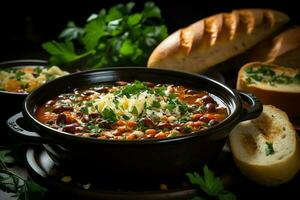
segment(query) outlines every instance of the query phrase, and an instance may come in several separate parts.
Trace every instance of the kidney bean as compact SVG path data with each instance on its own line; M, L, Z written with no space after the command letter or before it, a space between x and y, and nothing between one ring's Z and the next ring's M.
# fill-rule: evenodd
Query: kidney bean
M100 117L100 114L98 113L91 113L87 116L89 116L89 118L95 118Z
M54 100L50 100L46 102L45 107L49 107L53 105L54 105L55 101Z
M66 111L73 111L73 107L69 106L56 106L55 108L54 106L53 112L58 114L63 112Z
M57 124L62 124L60 123L66 124L67 120L66 115L62 113L60 113L57 118L56 120Z
M94 90L100 93L108 93L109 91L109 89L105 87L100 87L102 88L97 88Z
M188 89L186 89L185 92L187 94L197 94L198 92L194 90Z
M209 118L202 116L202 118L201 116L199 120L203 122L207 123L211 120Z
M83 115L82 119L81 120L86 123L90 121L90 119L88 115Z
M172 125L170 123L166 123L160 122L157 126L157 128L162 129L166 129L164 128L168 129L172 129Z
M155 125L154 124L152 120L148 118L144 118L143 121L144 125L150 128L154 128Z
M117 80L116 85L123 86L127 85L128 83L124 81L118 81Z
M178 126L174 128L176 129L175 130L179 131L180 133L184 133L185 132L183 127L182 126Z
M205 104L210 103L216 103L214 99L210 96L208 95L206 95L201 98L202 100Z
M95 93L93 90L88 90L83 92L80 94L83 96L89 96Z
M76 127L78 127L78 124L76 123L71 123L73 124L69 124L65 126L62 130L65 132L71 133L75 133L76 131Z
M155 86L156 85L150 82L144 82L144 83L147 87L154 88Z
M216 112L216 104L212 103L207 103L206 106L207 111L210 112Z

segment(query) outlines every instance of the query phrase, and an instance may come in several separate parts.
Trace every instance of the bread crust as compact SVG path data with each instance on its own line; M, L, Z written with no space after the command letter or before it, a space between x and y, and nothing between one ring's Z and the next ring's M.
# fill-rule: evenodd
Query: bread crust
M239 10L235 10L230 13L222 13L208 17L179 30L172 34L157 46L155 50L152 53L148 61L148 67L160 67L183 70L193 72L198 72L203 71L210 67L215 65L245 51L264 39L283 25L289 21L289 17L283 13L274 10L264 9L241 9Z
M248 61L258 61L276 64L296 68L300 68L300 56L299 58L300 50L300 27L299 26L290 28L277 35L276 37L268 39L268 40L257 46L250 51L248 57Z
M265 104L270 104L275 106L281 109L287 113L290 117L300 117L300 108L299 104L300 98L300 93L298 89L298 92L286 91L274 88L273 90L268 89L259 84L249 84L245 81L244 77L246 77L245 73L245 69L251 66L253 67L256 66L260 66L266 63L256 62L252 62L254 63L249 63L245 65L239 70L237 82L237 86L236 86L238 90L243 90L252 93ZM287 73L292 73L296 71L295 69L280 66L272 64L267 64L272 68Z

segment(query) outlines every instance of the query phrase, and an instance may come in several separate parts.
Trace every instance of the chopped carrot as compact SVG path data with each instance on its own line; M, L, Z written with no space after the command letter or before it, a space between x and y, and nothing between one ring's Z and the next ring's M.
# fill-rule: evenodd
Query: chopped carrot
M144 132L148 135L154 135L158 132L154 129L148 129Z
M4 88L6 91L13 92L17 92L21 90L21 88L20 81L14 79L10 79L12 80L7 81L5 85L4 84Z
M204 124L202 121L195 121L197 122L193 122L192 126L197 127L198 127Z
M34 69L31 67L26 67L19 69L24 72L31 73L33 73Z
M133 127L137 125L137 122L132 121L128 121L127 124L129 127Z
M154 138L162 139L167 137L167 133L165 132L160 132L154 136L156 137Z
M128 140L134 140L136 137L136 135L134 134L130 134L125 138Z
M126 122L123 120L118 120L117 123L120 127L121 126L126 125Z

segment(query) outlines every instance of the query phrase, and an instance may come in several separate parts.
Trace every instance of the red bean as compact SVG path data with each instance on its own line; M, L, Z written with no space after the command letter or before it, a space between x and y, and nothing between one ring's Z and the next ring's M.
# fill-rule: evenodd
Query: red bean
M144 125L150 128L154 128L155 125L154 124L152 120L148 118L145 118L143 121Z
M87 116L89 116L89 118L96 118L100 116L100 114L98 113L91 113Z
M211 103L207 103L206 106L206 110L211 113L212 112L216 112L216 104Z
M212 97L208 95L206 95L201 98L202 100L205 104L210 103L216 103Z
M124 81L118 81L117 80L116 85L123 86L127 85L128 83Z
M156 85L150 82L144 82L144 83L147 87L154 88L155 86Z
M94 90L100 93L108 93L109 91L109 89L105 87L101 87L103 88L97 88Z
M60 123L66 124L67 121L66 116L65 114L61 113L60 113L57 118L56 120L57 124L62 124Z
M186 89L185 92L187 94L197 94L198 92L194 90L188 89Z
M78 128L78 124L77 123L74 123L66 125L63 129L64 132L73 133L75 133L76 129L77 126Z
M82 121L86 123L90 121L90 119L88 115L84 115L82 118Z
M54 105L55 101L54 100L50 100L46 102L45 107L49 107L53 105Z
M172 127L170 123L164 123L160 122L157 126L157 128L162 129L166 129L164 128L168 129L172 129Z

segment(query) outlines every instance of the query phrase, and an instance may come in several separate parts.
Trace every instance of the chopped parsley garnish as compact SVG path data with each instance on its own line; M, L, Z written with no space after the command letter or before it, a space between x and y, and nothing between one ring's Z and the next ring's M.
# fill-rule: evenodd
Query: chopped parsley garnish
M89 113L88 107L82 107L80 110L83 114L88 115Z
M183 127L184 129L185 134L186 133L190 133L192 130L192 126L185 126Z
M131 112L132 114L137 115L138 115L138 111L136 107L134 106Z
M55 75L49 74L45 74L46 76L47 81L50 81L55 79Z
M160 108L161 106L159 102L157 101L153 101L152 106L152 107L156 108Z
M102 112L102 116L104 120L108 120L106 121L111 122L113 123L117 121L117 117L113 110L109 108L105 108Z
M34 73L38 75L42 72L42 68L38 67L35 67L33 70Z
M129 120L131 118L125 115L122 115L122 118L125 120Z
M167 88L164 86L160 86L162 87L157 87L154 89L155 95L160 96L166 96L165 90L166 92Z
M271 142L266 142L266 146L265 150L266 156L267 156L271 155L275 153L273 146L273 143Z
M136 80L134 83L130 84L129 84L125 86L120 90L118 90L115 94L120 96L124 96L124 95L128 98L133 95L137 95L144 91L150 91L149 87L148 87L143 83L139 81Z
M291 76L286 75L285 73L277 74L272 70L270 66L266 65L262 65L262 66L255 69L251 67L246 68L245 71L246 72L248 77L244 80L249 84L255 83L254 81L267 83L271 85L278 84L285 84L300 83L300 75L299 73L293 77Z
M19 71L16 71L15 76L16 74L16 80L20 81L22 76L25 75L25 72L21 71L17 70Z

